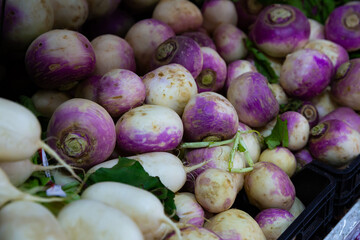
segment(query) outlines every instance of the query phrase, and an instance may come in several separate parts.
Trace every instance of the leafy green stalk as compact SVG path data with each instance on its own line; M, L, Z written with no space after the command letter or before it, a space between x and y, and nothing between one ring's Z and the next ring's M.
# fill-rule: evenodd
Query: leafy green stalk
M282 121L278 115L277 117L277 121L270 135L264 138L265 143L269 149L273 149L278 146L282 145L284 147L288 147L289 142L288 137L287 120Z
M220 146L232 143L234 140L234 138L231 139L222 141L214 142L190 142L184 143L180 145L180 148L198 148L209 147L213 147Z

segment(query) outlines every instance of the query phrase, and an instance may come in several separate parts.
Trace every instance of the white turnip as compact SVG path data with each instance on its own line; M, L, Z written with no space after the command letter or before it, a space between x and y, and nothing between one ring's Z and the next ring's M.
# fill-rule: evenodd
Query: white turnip
M197 201L194 194L193 193L185 192L179 192L175 194L175 198L174 199L176 207L176 214L179 218L179 222L184 224L186 225L188 224L197 227L202 227L205 219L204 214L205 216L204 211L200 204Z
M89 8L87 0L51 0L54 11L54 28L61 29L78 30L85 22L88 17L89 12Z
M181 229L181 233L182 237L183 240L200 240L204 239L209 240L222 240L222 238L221 238L213 232L205 228L201 227L186 227ZM164 240L179 240L178 236L175 234L173 233L166 236Z
M262 152L259 158L259 162L271 162L278 166L279 167L290 177L295 173L297 164L294 154L288 149L284 147L277 147L273 149L267 149Z
M37 111L43 115L43 116L48 117L50 118L57 107L64 102L70 99L70 95L64 92L53 90L51 90L39 89L31 98Z

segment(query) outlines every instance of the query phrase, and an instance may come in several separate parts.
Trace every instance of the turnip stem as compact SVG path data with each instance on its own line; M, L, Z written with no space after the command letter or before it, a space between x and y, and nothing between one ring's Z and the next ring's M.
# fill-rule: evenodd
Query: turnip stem
M165 223L169 225L174 229L175 233L177 236L179 240L182 240L181 232L180 231L176 224L171 220L169 218L165 217L164 216L163 220Z
M253 160L252 160L247 147L246 144L242 138L240 138L239 142L245 150L244 153L246 159L249 166L252 167L254 164Z
M209 162L211 161L209 160L207 161L205 161L195 165L189 166L184 166L184 169L186 173L192 172L193 171L205 165Z
M242 173L249 172L253 170L253 167L249 167L245 168L233 168L229 171L232 173Z
M40 202L56 202L63 201L66 199L64 198L60 198L56 197L48 198L39 197L28 194L24 194L22 198L20 199L26 200Z
M220 146L232 143L234 140L234 138L226 140L217 142L194 142L184 143L180 145L180 148L198 148L209 147L213 147Z
M235 136L234 143L230 153L229 162L229 172L231 172L231 170L233 167L233 163L236 151L238 150L238 148L241 136L239 135L242 134L238 131Z

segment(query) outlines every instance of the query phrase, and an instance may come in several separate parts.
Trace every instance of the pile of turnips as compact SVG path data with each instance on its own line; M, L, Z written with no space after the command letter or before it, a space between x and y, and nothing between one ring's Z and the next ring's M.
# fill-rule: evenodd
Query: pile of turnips
M26 239L168 239L277 239L306 207L297 196L291 177L312 161L321 161L335 168L344 168L360 154L360 56L360 3L356 1L337 6L322 23L311 18L294 6L280 3L265 5L260 1L207 0L202 2L185 0L44 0L9 0L0 2L4 9L2 19L0 78L4 79L2 88L17 95L0 99L0 240ZM88 184L88 177L105 169L116 170L123 156L139 164L150 176L156 177L173 195L175 214L168 215L163 202L151 192L122 182L110 181ZM71 201L60 195L35 195L40 191L74 182L78 183L77 198ZM40 171L50 173L53 185L27 191L32 177ZM240 191L244 191L250 203L260 211L254 217L233 205ZM18 103L22 91L16 92L18 85L31 86L26 94L31 104L25 107ZM37 155L42 148L47 154L51 166L40 166ZM57 205L43 204L39 202L62 202Z

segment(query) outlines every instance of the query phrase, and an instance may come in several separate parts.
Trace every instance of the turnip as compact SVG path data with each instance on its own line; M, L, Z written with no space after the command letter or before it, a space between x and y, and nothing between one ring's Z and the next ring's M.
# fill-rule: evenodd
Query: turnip
M90 76L94 69L96 60L92 46L86 37L75 31L55 29L45 33L36 38L27 49L25 60L28 74L32 77L37 85L42 88L53 89L60 88L69 89L78 81Z
M290 177L295 173L296 168L297 164L296 159L294 155L291 151L284 147L277 147L273 149L267 149L262 152L259 158L259 162L269 162L273 163L279 167Z
M193 77L189 71L184 67L180 64L172 63L160 67L154 70L149 72L142 77L142 80L145 85L146 89L146 94L145 103L165 106L171 108L181 116L186 105L190 98L198 93L197 85Z
M290 209L295 199L295 188L288 175L279 167L272 163L268 162L258 162L254 164L253 171L245 174L245 180L244 185L245 191L250 203L255 206L261 210L269 208L278 208L288 210Z
M328 17L325 23L325 35L327 39L340 45L350 52L360 49L360 4L352 4L348 5L339 6L332 11Z
M262 210L261 212L256 215L254 219L256 220L263 232L266 237L267 240L274 240L278 239L281 235L288 227L294 220L294 216L289 212L288 211L283 209L270 208L268 209Z
M339 67L337 71L334 79L331 84L331 95L338 104L349 107L355 110L360 110L360 79L359 75L360 71L360 58L356 58L344 63Z
M242 239L261 240L266 240L265 236L258 224L249 214L244 211L237 209L233 208L217 214L211 218L206 223L205 221L204 227L214 232L218 235L224 240Z
M295 159L296 157L297 167L297 171L301 170L306 164L308 164L313 161L313 156L312 158L311 154L307 148L304 148L294 153Z
M150 65L152 70L158 67L172 63L177 63L183 65L192 75L195 79L199 75L202 69L203 63L203 58L200 46L196 42L196 41L188 37L179 35L170 38L165 41L158 46L155 51L151 59Z
M148 191L126 184L115 182L101 182L92 185L83 192L81 196L82 199L89 199L99 201L117 209L123 212L131 218L138 226L143 234L145 239L157 239L166 234L170 226L175 232L181 240L180 232L177 226L165 215L163 206L158 198Z
M222 57L218 54L216 50L208 47L201 47L201 50L203 58L203 64L202 69L200 73L196 79L196 81L198 88L198 93L202 92L209 91L219 92L223 87L225 83L227 72L227 68L226 63Z
M339 107L337 103L335 101L331 96L330 91L330 86L328 86L323 92L318 95L314 97L310 100L312 104L316 107L319 117L319 119L323 118L324 116L334 110Z
M284 121L287 121L288 137L289 142L288 147L290 150L294 151L302 149L307 143L309 138L310 126L308 120L301 114L297 112L293 111L288 111L286 112L285 112L280 115L280 119Z
M326 163L334 167L339 167L344 166L360 154L360 133L356 130L351 127L346 123L340 120L335 119L331 119L320 123L311 129L310 133L309 146L309 150L312 155L318 160Z
M125 37L125 39L131 46L134 52L135 57L137 65L137 71L141 74L146 74L149 70L149 63L151 59L156 48L162 43L169 38L174 36L175 34L170 26L158 20L154 19L143 19L143 20L136 22L128 31Z
M289 212L295 217L293 218L297 218L305 209L305 206L298 197L295 197L295 200L292 206L289 210Z
M225 23L227 24L231 24L236 27L238 16L237 18L237 14L235 6L233 2L229 0L208 0L210 1L205 1L201 8L201 12L204 18L202 26L206 29L208 33L212 34L216 27L220 25Z
M159 1L160 0L124 0L125 6L129 8L136 13L142 13L147 12L153 10L156 5Z
M181 34L182 36L186 36L191 38L196 41L199 45L201 47L209 47L215 50L216 50L216 47L214 42L210 36L203 32L199 31L188 31Z
M271 83L270 82L269 87L274 95L279 105L280 104L287 104L289 102L288 97L285 92L284 90L279 83Z
M263 8L264 6L259 1L255 0L240 0L235 2L235 4L237 12L238 19L237 26L241 29L247 32L252 24L255 22L258 15Z
M94 74L99 75L103 75L113 69L126 69L135 72L136 70L136 66L134 53L132 48L127 41L120 37L115 35L109 34L105 34L97 37L90 42L94 50L96 58L96 63L95 67Z
M305 15L297 8L289 5L281 4L272 4L262 10L256 20L251 30L250 36L260 50L273 57L284 57L288 54L304 46L308 41L310 33L310 25Z
M88 78L81 81L75 88L75 97L78 98L84 98L96 102L98 89L99 89L100 81L102 77L101 75L92 75L92 76Z
M58 107L53 114L49 122L47 130L48 144L65 160L75 166L83 168L88 168L107 159L114 150L116 140L115 125L110 115L105 109L95 102L86 99L74 98L65 102Z
M177 34L198 29L202 25L203 21L203 17L199 8L195 4L188 0L160 0L153 11L152 18L156 19L165 23L169 25L174 31Z
M176 207L176 214L179 218L179 222L185 224L189 224L196 227L202 227L204 223L205 218L204 217L204 211L200 204L197 201L194 194L193 193L185 192L179 192L175 194L175 198L174 199Z
M222 240L222 238L221 238L213 232L202 227L186 227L179 230L181 231L182 239L185 240L199 240L203 239L210 240ZM179 240L179 238L173 233L165 237L164 240Z
M307 101L302 104L302 105L297 111L304 116L307 120L311 129L313 127L318 123L319 119L319 115L315 105L308 101Z
M121 1L122 0L87 0L89 7L89 19L94 18L100 18L109 15L114 12L119 5Z
M89 13L89 9L88 2L85 0L51 0L54 11L54 28L61 29L77 30L84 24L87 18Z
M333 74L333 65L330 59L324 54L316 50L310 49L303 49L287 55L282 67L279 81L280 84L288 95L304 100L308 100L320 94L329 84Z
M260 127L264 126L278 114L279 110L279 105L273 94L267 84L267 79L261 74L257 72L248 72L241 75L232 81L227 91L227 99L232 103L235 108L238 115L240 121L246 124L251 127Z
M184 131L183 124L178 114L170 108L158 105L147 105L147 104L132 109L122 115L116 123L116 136L117 146L119 150L131 154L159 151L169 151L174 149L178 146L182 139Z
M313 40L324 39L325 39L325 30L324 25L317 21L313 19L308 19L308 20L310 24L310 32L309 41Z
M320 122L324 122L324 121L332 119L336 119L341 120L345 122L351 127L359 132L360 132L360 115L354 111L354 110L348 107L339 107L334 110L323 117Z
M142 105L145 99L146 95L146 89L144 84L140 77L135 73L129 70L123 69L119 69L115 68L103 75L103 77L99 81L96 98L96 102L106 109L109 114L114 118L117 118L129 110L135 107Z
M227 24L223 23L225 24L218 25L215 29L213 33L213 38L218 52L223 59L228 63L238 60L245 57L248 51L245 45L245 40L247 36L244 32L235 26L231 24ZM224 2L223 0L219 2Z
M53 214L45 207L39 204L28 201L15 201L8 204L0 210L0 238L3 240L18 240L22 239L31 240L68 240L64 230Z
M236 78L242 74L248 72L257 72L257 70L255 66L249 61L245 60L236 60L228 64L227 69L227 76L225 84L225 89L227 90L231 82Z
M214 92L205 92L194 95L188 102L185 107L182 117L182 121L184 125L184 136L187 141L212 141L229 139L234 136L237 130L239 120L236 111L231 103L226 98L219 94Z
M107 239L111 240L120 239L126 239L143 240L144 238L138 226L131 218L121 211L98 201L83 199L78 200L67 204L59 213L57 219L66 233L69 239L85 239L92 240Z
M42 114L42 115L47 117L51 117L56 108L61 104L71 98L69 94L62 92L54 90L44 90L40 89L33 94L31 98L37 111Z

